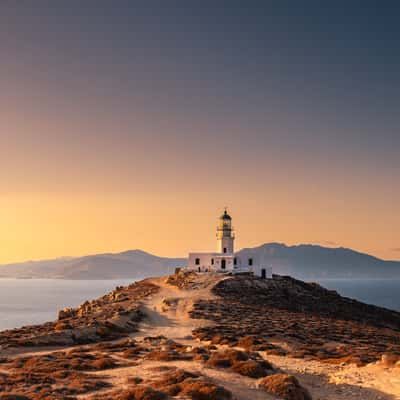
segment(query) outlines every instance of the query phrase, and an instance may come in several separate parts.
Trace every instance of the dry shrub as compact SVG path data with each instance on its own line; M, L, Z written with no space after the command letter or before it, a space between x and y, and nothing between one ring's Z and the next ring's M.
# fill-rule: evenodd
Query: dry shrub
M244 336L239 339L237 345L239 347L241 347L247 350L247 351L252 349L252 348L255 344L259 344L259 341L254 338L255 337L249 336Z
M170 396L176 396L178 395L195 400L223 400L231 399L231 393L222 387L218 386L207 380L193 373L179 369L169 371L160 379L151 383L153 387L162 391Z
M98 353L92 354L74 351L75 352L57 352L50 354L21 358L15 360L11 365L14 368L24 373L29 373L52 374L56 371L69 370L77 371L90 370L99 370L112 368L116 366L115 361L111 358Z
M295 377L290 375L284 374L275 374L262 379L260 383L260 387L264 389L264 390L285 400L313 400L307 389L303 388Z
M228 400L232 399L232 395L230 391L220 386L215 385L209 381L202 379L194 379L190 378L179 384L182 390L180 394L188 396L193 400Z
M180 383L190 378L196 378L199 376L197 375L192 373L181 369L177 369L165 374L164 375L161 379L157 381L158 387L160 387L163 385L168 385Z
M211 339L211 343L215 345L216 344L222 344L220 343L224 340L224 336L220 334L218 334L214 335Z
M106 382L99 380L95 377L86 375L81 373L72 373L68 378L68 384L66 388L66 394L70 394L72 395L79 394L83 394L89 392L98 390L110 386Z
M210 366L227 368L232 366L235 362L242 361L247 361L249 358L248 354L242 351L231 349L226 349L228 350L213 352L211 355L207 363Z
M178 353L174 351L162 350L157 350L150 352L146 357L147 359L157 361L171 361L180 359L180 357Z
M175 396L181 392L182 388L180 384L187 379L199 377L192 373L179 369L173 369L163 375L162 378L152 383L152 386L166 393L170 396Z
M114 368L116 365L115 361L112 358L108 357L103 357L93 361L91 364L92 368L96 370L102 370L107 369Z
M275 353L277 355L285 355L284 350L277 346L273 344L269 343L261 337L249 336L244 336L239 339L236 346L244 348L247 351L263 351Z
M95 368L90 363L98 361L93 355L77 352L70 353L60 352L54 352L54 353L30 357L23 357L14 360L10 365L11 369L9 374L4 376L0 376L0 386L4 392L12 390L29 397L32 400L42 400L46 399L59 400L66 400L75 395L82 394L110 386L107 383L96 376L90 376L78 371L84 369L92 370ZM106 365L99 365L98 368L103 367Z
M108 396L104 397L99 397L105 399L110 399L110 398L118 400L163 400L167 399L167 395L165 393L155 390L148 386L139 386L131 389L113 393Z
M139 347L135 347L124 350L122 354L121 354L123 358L136 358L140 353L144 351L144 349L143 348L138 346Z
M267 376L268 374L267 370L263 368L259 362L251 360L247 360L249 361L239 361L234 363L232 367L233 371L240 374L241 375L253 378L261 378Z

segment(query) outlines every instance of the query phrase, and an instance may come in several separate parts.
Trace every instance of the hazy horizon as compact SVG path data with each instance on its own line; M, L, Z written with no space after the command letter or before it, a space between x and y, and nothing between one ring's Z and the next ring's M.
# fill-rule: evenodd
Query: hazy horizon
M41 262L54 260L71 259L104 255L116 255L127 252L134 251L143 252L153 256L164 258L187 258L192 249L189 249L185 254L179 255L167 255L151 252L145 249L133 248L123 249L112 251L107 251L95 253L74 254L68 254L57 257L19 260L9 263L0 263L0 267L11 264L20 264L32 262ZM267 245L276 244L288 247L307 246L311 246L322 247L328 249L340 249L349 250L377 258L383 261L396 262L400 262L400 259L385 259L370 253L365 253L357 249L336 245L331 245L328 243L315 242L311 243L296 243L290 244L278 241L274 241L270 242L263 242L249 248L255 248ZM236 248L235 251L241 251L250 247L242 247L240 248ZM210 250L204 248L203 251Z
M256 1L250 5L234 1L166 4L160 1L139 2L71 1L55 6L52 1L18 2L6 0L0 4L0 88L0 264L65 256L114 252L135 247L163 256L185 256L188 251L215 250L215 225L224 205L229 207L237 233L237 248L253 247L265 242L316 243L341 246L389 260L400 259L400 222L398 172L400 168L400 99L399 4L392 2L378 5L368 0L361 6L344 2L295 4L285 1L274 4Z

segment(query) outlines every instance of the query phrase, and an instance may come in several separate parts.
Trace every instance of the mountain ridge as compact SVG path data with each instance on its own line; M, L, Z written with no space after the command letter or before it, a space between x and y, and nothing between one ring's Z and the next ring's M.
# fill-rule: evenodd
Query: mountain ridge
M274 273L293 276L300 279L326 279L333 278L360 279L374 279L381 278L385 279L400 278L400 261L384 260L374 256L344 247L326 247L314 244L285 245L285 243L271 242L254 247L241 249L237 253L239 257L248 258L254 258L255 262L272 268ZM4 264L0 266L0 278L47 278L70 279L136 279L145 277L172 273L176 267L183 267L186 263L186 258L158 256L139 249L134 249L116 253L103 253L73 257L62 257L51 259Z

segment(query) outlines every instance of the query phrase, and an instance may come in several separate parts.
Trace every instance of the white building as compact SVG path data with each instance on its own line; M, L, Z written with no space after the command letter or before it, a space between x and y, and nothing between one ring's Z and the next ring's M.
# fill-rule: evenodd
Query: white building
M265 278L272 276L272 269L262 266L252 258L243 259L234 253L234 241L235 237L233 232L232 219L226 209L219 219L216 236L217 238L217 251L208 253L189 253L188 262L188 268L197 272L209 272L213 271L217 272L238 273L252 273L258 276Z

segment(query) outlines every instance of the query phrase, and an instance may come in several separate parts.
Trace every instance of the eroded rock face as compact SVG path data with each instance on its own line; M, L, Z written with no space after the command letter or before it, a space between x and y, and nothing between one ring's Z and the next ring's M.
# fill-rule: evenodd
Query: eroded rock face
M260 388L264 389L268 393L275 395L284 400L313 400L307 389L301 386L297 379L293 376L285 374L275 374L262 379L259 384Z

